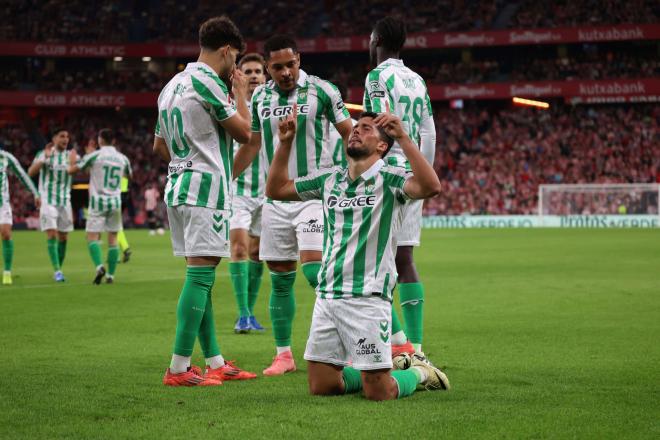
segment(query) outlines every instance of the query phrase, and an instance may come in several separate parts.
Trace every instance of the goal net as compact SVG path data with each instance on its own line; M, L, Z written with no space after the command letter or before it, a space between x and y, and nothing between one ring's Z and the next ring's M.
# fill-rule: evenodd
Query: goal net
M650 215L655 216L659 215L660 184L548 184L539 186L538 199L538 215L543 216L568 216L615 215Z

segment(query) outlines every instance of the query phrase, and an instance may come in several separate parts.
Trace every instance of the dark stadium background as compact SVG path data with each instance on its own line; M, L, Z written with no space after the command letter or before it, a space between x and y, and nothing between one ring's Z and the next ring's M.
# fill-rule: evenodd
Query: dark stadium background
M363 81L369 67L366 45L372 24L387 13L406 18L410 34L402 59L425 78L433 101L437 133L436 168L445 188L442 195L426 203L427 214L535 214L539 183L660 183L660 135L658 131L660 84L659 3L652 1L484 1L388 1L364 2L328 1L302 4L286 0L270 3L247 1L114 1L2 1L0 11L5 18L0 25L0 147L13 153L26 168L38 150L45 146L50 128L64 125L72 135L71 145L81 153L100 127L110 126L119 133L119 147L132 160L135 177L130 184L131 201L124 211L127 225L144 224L143 192L150 181L164 185L165 167L151 152L158 91L172 76L197 56L196 34L199 23L208 17L225 13L233 19L249 41L249 50L259 50L263 39L276 32L289 32L299 38L303 70L330 80L346 90L346 102L361 103ZM28 194L11 178L12 202L16 227L35 226L36 211ZM539 99L550 103L550 110L515 107L510 100L514 96ZM75 191L74 206L83 206L86 191Z

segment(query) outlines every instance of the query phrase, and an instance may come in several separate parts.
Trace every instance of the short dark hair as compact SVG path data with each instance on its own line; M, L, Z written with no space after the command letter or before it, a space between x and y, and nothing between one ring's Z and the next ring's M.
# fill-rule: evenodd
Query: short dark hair
M258 53L249 53L244 55L240 60L237 67L241 68L244 63L251 62L255 62L259 63L263 66L265 66L265 61L262 55Z
M386 142L387 146L386 151L382 154L382 158L386 156L392 147L394 143L394 139L388 135L382 127L378 126L377 128L379 136L382 141ZM378 113L367 111L365 111L360 114L358 119L362 118L367 117L374 119L380 115Z
M268 60L271 52L290 48L294 53L298 53L297 45L294 38L292 36L283 34L276 34L267 39L264 45L264 49L265 59Z
M199 43L202 48L214 51L227 44L241 52L245 49L245 42L238 28L228 17L223 15L218 17L213 17L202 23L199 29Z
M56 126L50 131L50 135L51 139L57 135L61 132L65 131L69 131L65 128L60 126Z
M400 51L404 45L406 40L406 29L405 22L401 19L389 16L377 21L373 29L377 36L379 36L382 44L385 49L396 52Z
M108 128L104 128L100 130L99 129L98 135L101 139L109 144L113 142L114 139L115 141L115 135L112 129Z

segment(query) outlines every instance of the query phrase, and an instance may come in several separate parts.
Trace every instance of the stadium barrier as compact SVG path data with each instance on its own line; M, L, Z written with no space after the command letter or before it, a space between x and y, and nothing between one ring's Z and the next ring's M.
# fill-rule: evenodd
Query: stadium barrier
M482 228L656 228L660 227L660 216L656 215L567 215L563 216L513 215L509 216L503 215L466 215L462 216L427 216L423 218L422 227L428 229L442 229L446 228L453 229Z

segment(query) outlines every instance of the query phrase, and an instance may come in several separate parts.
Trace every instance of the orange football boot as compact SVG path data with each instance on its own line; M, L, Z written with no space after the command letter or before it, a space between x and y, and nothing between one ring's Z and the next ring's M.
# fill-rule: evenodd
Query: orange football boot
M234 361L226 361L224 366L214 369L210 368L210 366L207 366L204 376L206 378L214 380L226 381L233 380L245 380L254 379L258 376L254 373L242 370L234 365Z
M222 381L220 380L203 377L198 374L191 367L188 371L181 373L171 373L170 369L168 368L163 379L163 384L169 386L215 386L222 385Z

